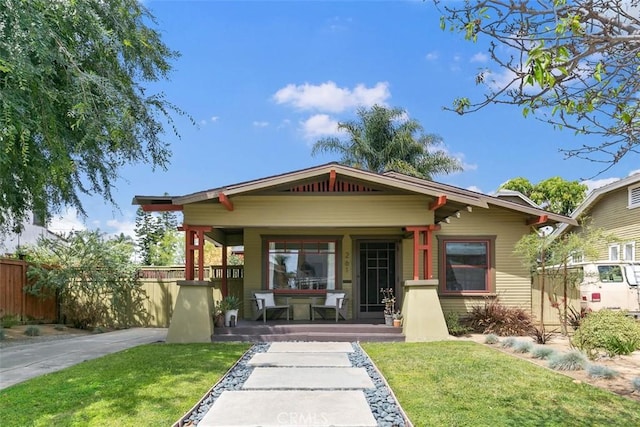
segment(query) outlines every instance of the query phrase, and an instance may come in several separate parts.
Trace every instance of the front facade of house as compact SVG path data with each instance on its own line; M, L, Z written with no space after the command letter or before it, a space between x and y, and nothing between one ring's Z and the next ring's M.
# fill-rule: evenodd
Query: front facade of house
M594 190L572 214L576 220L582 218L588 221L589 225L602 229L613 235L618 240L610 243L603 242L599 250L598 260L611 261L640 262L640 208L640 172L620 180ZM573 227L569 225L563 227L565 232L572 232L579 231L581 227Z
M488 296L498 296L503 304L531 309L531 282L529 271L513 253L515 243L534 228L573 220L526 205L396 173L379 174L331 163L307 169L182 196L136 196L133 202L148 210L177 210L183 212L187 243L187 263L193 269L194 252L199 248L198 238L208 238L227 246L243 245L245 262L242 294L245 318L251 318L251 299L254 291L269 289L300 304L293 310L296 318L308 318L305 306L310 297L322 297L329 290L341 290L347 293L348 319L382 318L381 289L392 288L401 300L406 281L421 279L437 280L437 292L442 310L464 313Z

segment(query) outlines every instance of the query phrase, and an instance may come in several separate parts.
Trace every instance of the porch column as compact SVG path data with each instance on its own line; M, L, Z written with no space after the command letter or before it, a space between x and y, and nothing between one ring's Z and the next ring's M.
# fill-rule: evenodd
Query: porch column
M404 282L404 294L402 310L404 314L403 331L407 342L421 342L445 340L449 337L448 331L437 293L438 280L409 280Z
M210 281L183 280L177 282L179 289L166 340L167 343L210 343L214 330L213 318L212 315L214 306L212 293L213 283Z
M432 231L439 230L441 226L433 224L423 226L411 226L404 228L408 231L413 232L414 236L413 261L413 280L427 279L428 280L433 279L432 256ZM419 274L420 260L420 252L423 253L422 261L423 273L422 279Z
M212 230L212 226L193 226L184 224L177 229L185 232L185 279L188 281L193 281L195 277L195 251L198 250L198 281L204 281L204 233Z
M222 248L222 267L221 288L222 296L224 297L228 296L227 270L227 265L228 261L227 256L227 245L223 243Z

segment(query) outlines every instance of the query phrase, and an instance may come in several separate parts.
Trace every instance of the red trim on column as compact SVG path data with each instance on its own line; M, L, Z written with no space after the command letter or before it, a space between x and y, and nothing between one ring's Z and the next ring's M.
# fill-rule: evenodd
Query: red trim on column
M533 219L531 219L526 221L526 225L540 225L546 223L548 220L548 215L542 215L538 217Z
M204 233L212 230L212 226L191 226L183 223L183 226L178 227L178 231L185 231L185 280L194 280L195 276L195 251L198 250L198 280L203 281L204 279ZM196 245L195 238L197 237L198 241Z
M430 203L429 206L429 210L435 210L445 205L447 200L447 199L446 195L439 195L441 196L437 196L436 200Z
M232 203L224 193L220 192L218 196L218 198L221 204L229 211L233 211L234 209L233 203Z
M150 205L143 205L141 206L143 211L148 212L159 212L178 211L182 211L183 209L183 205L163 204L158 204L152 205L154 204Z
M336 182L336 171L333 169L330 170L329 185L329 191L332 192L334 191Z
M222 271L221 286L222 296L225 297L228 295L227 272L227 246L223 243L222 250Z
M432 252L432 231L439 230L441 226L432 224L425 226L413 226L405 227L406 230L414 233L414 251L413 274L413 280L420 280L419 270L420 262L420 251L423 251L423 274L425 279L433 279Z

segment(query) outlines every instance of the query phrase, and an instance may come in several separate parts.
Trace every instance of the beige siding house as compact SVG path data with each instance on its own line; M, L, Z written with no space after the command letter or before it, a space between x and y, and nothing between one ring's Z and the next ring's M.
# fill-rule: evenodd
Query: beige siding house
M610 261L627 261L636 262L640 261L640 255L638 251L640 247L640 172L625 178L594 190L576 210L570 215L575 219L586 219L594 227L601 228L610 233L618 239L615 243L603 243L597 260ZM573 226L569 224L561 227L560 232L570 232L578 230L580 226Z
M400 301L406 292L405 285L408 281L422 279L437 284L437 298L444 311L466 312L475 305L482 304L485 298L498 296L504 304L532 310L531 278L528 270L513 253L515 243L524 235L539 227L560 223L577 224L574 220L529 205L395 173L378 174L333 163L181 196L136 196L133 202L148 210L175 210L183 212L187 243L187 271L195 269L195 254L199 249L199 238L210 239L227 246L244 245L245 272L242 293L245 318L251 318L251 299L255 291L269 290L294 302L294 318L309 319L308 302L311 297L323 297L328 291L341 290L348 295L347 319L382 318L381 288L393 288ZM198 281L194 273L188 279Z

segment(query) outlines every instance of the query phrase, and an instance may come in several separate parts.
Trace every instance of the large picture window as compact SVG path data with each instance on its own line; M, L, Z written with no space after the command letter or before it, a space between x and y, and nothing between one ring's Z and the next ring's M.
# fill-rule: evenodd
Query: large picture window
M488 293L492 291L493 285L493 265L494 238L477 238L472 239L462 238L440 238L440 289L442 293Z
M271 240L267 241L268 253L268 288L275 290L300 290L305 291L335 289L336 279L336 241L301 240L287 239Z

